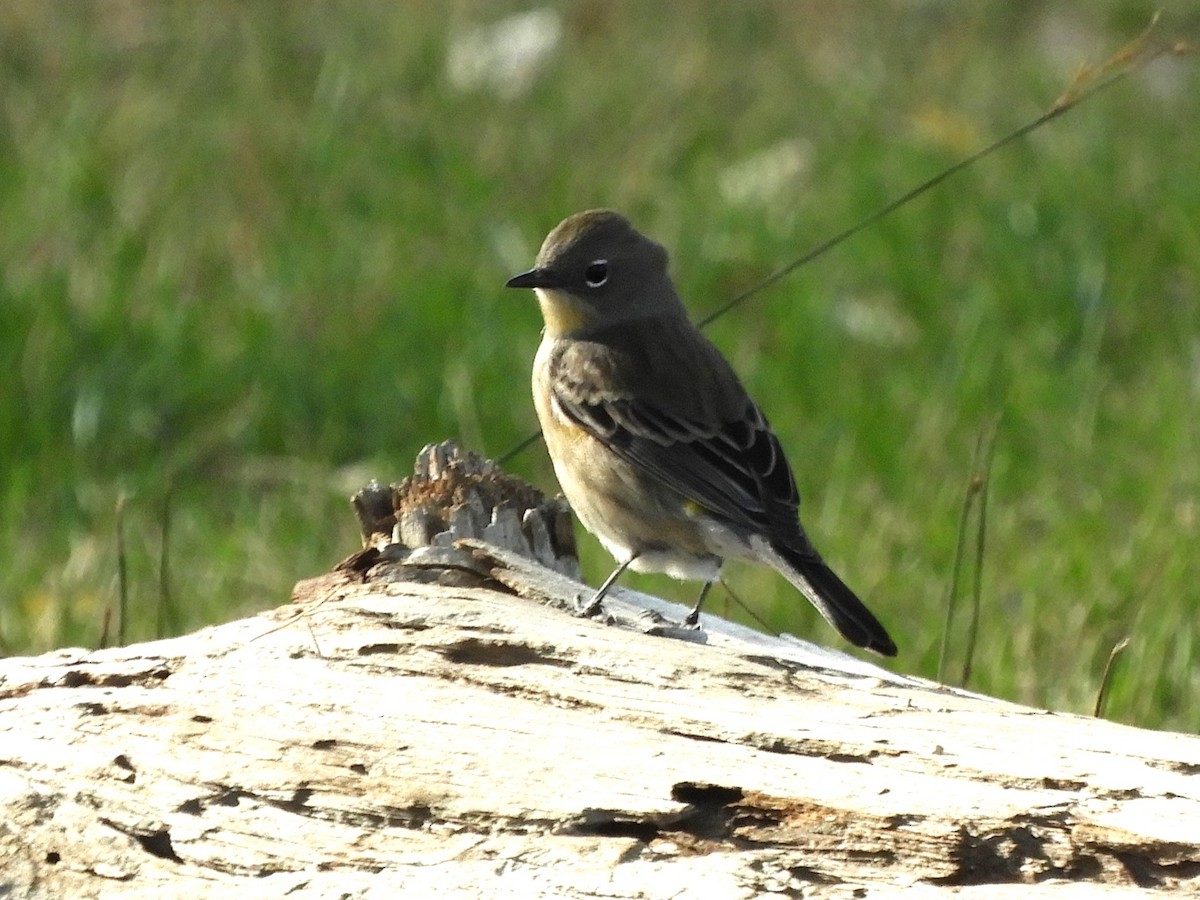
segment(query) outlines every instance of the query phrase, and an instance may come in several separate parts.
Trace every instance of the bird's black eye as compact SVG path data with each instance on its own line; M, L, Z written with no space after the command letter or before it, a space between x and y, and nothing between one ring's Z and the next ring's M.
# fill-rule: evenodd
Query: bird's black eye
M598 288L605 284L608 278L608 264L606 260L596 260L587 267L584 273L587 285L592 288Z

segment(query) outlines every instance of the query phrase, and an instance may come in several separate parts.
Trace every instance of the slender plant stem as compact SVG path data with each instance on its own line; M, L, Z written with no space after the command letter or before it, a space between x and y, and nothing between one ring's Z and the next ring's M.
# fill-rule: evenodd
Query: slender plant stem
M168 485L163 501L160 528L161 540L159 566L159 594L156 621L156 637L163 638L170 629L174 627L175 617L171 588L169 551L170 545L172 491Z
M957 603L957 592L966 546L966 538L970 512L976 495L979 489L976 473L981 442L977 439L970 466L968 482L964 494L957 534L956 547L946 594L944 623L937 670L937 680L944 682L955 610Z
M1131 639L1127 636L1117 641L1111 650L1103 673L1093 712L1093 717L1100 717L1104 709L1118 658L1125 651Z
M128 566L125 537L125 520L126 496L123 492L118 498L116 506L116 528L118 583L118 606L117 645L123 647L126 643L126 632L128 617Z
M982 585L986 539L987 512L990 489L991 466L994 455L995 441L1000 418L997 414L981 433L979 440L984 447L981 453L978 444L976 451L982 461L982 467L978 475L979 491L979 506L977 520L974 569L972 615L968 631L962 674L960 684L965 687L971 675L981 616Z

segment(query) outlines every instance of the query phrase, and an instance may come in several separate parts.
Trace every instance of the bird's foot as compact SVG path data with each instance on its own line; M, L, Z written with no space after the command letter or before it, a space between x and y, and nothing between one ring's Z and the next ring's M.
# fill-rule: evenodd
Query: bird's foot
M683 622L684 627L700 630L700 613L704 602L707 595L711 589L713 582L709 581L704 584L696 601L693 607Z
M594 618L599 616L604 612L602 600L604 598L598 594L591 597L587 604L581 607L576 611L576 615L582 618ZM582 602L582 596L578 599Z

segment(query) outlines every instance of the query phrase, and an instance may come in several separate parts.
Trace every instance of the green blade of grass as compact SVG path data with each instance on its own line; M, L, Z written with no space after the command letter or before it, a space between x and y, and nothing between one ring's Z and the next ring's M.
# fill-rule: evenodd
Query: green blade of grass
M982 588L991 469L1000 417L996 415L984 429L979 439L982 444L982 467L979 473L979 498L976 533L972 603L972 613L968 631L960 685L966 687L971 675L981 615ZM978 443L975 451L980 452Z
M118 578L118 605L117 642L118 646L124 646L126 642L128 615L128 599L129 595L127 550L125 536L125 524L126 496L123 492L118 498L115 511L116 543ZM107 623L105 629L107 634Z
M1093 717L1101 717L1103 712L1118 659L1128 646L1130 642L1130 637L1123 637L1113 646L1108 657L1103 673L1100 687L1098 691L1093 711Z

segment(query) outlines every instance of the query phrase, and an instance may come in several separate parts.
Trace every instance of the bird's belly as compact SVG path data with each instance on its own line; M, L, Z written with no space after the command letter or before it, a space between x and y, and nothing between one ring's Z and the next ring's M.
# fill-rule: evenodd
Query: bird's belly
M683 580L714 580L725 557L745 555L747 545L727 529L697 511L682 495L656 482L633 464L626 462L562 413L546 390L539 390L535 379L535 402L544 437L560 486L581 524L620 562L635 557L629 568L643 572L661 572Z

